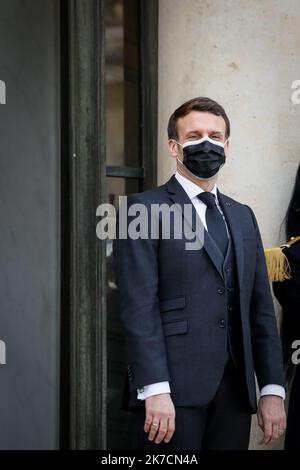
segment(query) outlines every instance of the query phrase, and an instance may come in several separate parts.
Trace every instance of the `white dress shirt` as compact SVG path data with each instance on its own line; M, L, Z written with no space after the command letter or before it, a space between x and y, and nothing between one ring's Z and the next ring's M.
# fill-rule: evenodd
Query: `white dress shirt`
M188 179L177 172L176 171L175 177L187 194L194 206L206 230L207 228L205 215L206 213L206 204L197 197L204 190ZM171 392L169 382L166 381L153 384L146 385L141 389L136 390L138 391L137 399L144 400L149 397L159 394ZM260 394L261 396L268 395L274 395L279 396L285 399L285 390L282 386L274 384L270 384L262 387ZM218 201L216 184L211 191L216 196L216 204L224 219L225 224L228 232L227 224Z

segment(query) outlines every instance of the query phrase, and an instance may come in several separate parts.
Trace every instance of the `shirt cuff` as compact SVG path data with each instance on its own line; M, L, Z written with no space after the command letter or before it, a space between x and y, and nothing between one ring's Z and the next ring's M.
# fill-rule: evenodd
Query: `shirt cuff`
M285 390L282 386L274 384L271 384L264 386L261 390L260 396L271 395L275 395L285 399Z
M168 381L164 381L166 382L161 382L153 384L147 385L140 389L137 389L138 394L137 397L140 400L144 400L149 397L152 396L165 393L170 393L170 386Z

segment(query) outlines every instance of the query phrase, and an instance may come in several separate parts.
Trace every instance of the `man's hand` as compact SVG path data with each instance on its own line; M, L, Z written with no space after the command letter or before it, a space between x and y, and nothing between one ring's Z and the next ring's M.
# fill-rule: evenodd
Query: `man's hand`
M149 433L148 439L158 444L162 442L168 443L171 439L175 430L175 408L169 393L165 393L149 397L145 400L146 414L144 429L145 433Z
M283 434L286 428L286 416L284 406L284 401L281 397L273 395L266 395L260 398L258 405L257 417L259 426L263 430L264 434L263 438L260 444L268 444L275 440Z

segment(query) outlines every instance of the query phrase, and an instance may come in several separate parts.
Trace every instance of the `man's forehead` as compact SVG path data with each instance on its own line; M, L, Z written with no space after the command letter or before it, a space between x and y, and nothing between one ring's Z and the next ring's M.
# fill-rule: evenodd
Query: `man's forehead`
M213 131L217 131L222 132L224 135L226 130L226 125L224 120L222 116L218 116L208 112L192 111L185 116L178 119L177 122L177 129L179 133L182 132L186 133L191 132L194 130L204 131L203 130Z

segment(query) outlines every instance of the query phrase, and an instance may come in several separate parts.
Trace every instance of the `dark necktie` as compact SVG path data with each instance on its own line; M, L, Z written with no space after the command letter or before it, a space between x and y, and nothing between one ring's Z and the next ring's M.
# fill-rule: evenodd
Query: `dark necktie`
M228 245L228 236L225 223L222 215L217 207L216 202L215 195L210 192L203 192L198 195L198 198L207 206L206 211L206 219L207 229L210 234L221 251L225 259Z

